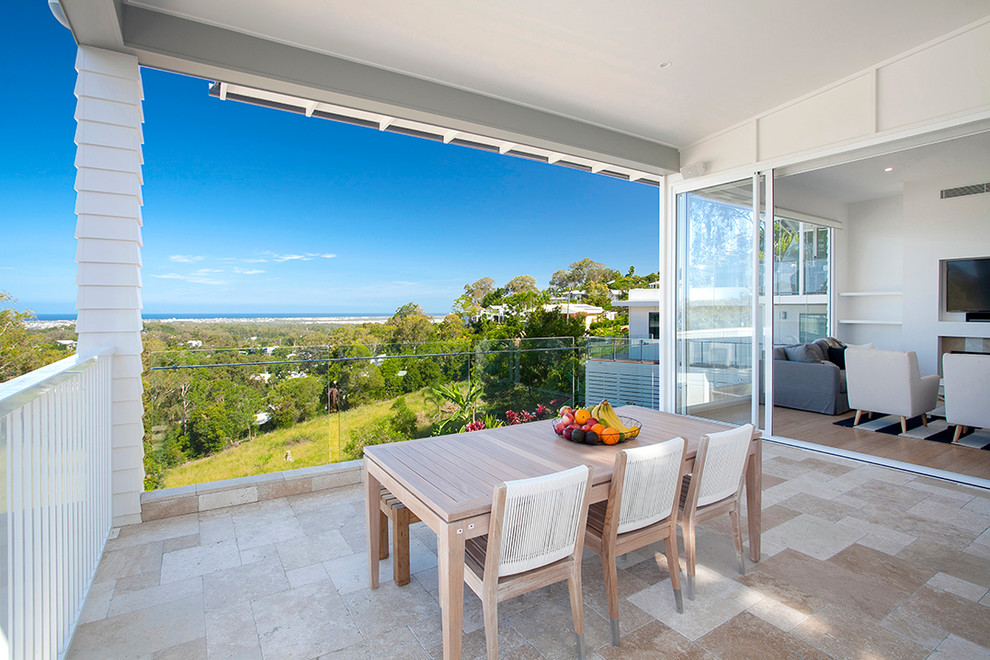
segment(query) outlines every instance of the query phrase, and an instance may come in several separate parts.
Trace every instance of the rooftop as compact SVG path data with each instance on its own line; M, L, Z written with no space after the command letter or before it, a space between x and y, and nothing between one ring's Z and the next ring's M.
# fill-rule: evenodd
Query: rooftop
M611 648L601 563L588 552L583 566L586 637L593 658L646 657L789 657L986 657L990 647L990 492L770 443L764 443L764 559L738 576L727 519L707 524L699 532L698 594L681 615L674 612L666 563L659 547L629 553L620 562L622 646ZM391 581L391 562L383 561L381 588L368 589L362 489L352 486L167 518L119 528L119 535L108 542L68 657L428 658L441 656L435 536L420 523L411 528L411 584L398 588ZM501 604L500 647L509 658L569 658L575 649L566 587L556 585ZM480 601L465 589L464 658L484 656L484 636Z

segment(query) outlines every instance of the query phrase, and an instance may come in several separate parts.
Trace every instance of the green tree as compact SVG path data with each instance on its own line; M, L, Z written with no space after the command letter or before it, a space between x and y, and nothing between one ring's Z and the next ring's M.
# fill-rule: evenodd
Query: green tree
M466 284L464 287L465 294L469 296L476 304L480 305L487 294L492 293L497 288L493 279L489 277L484 277L471 284Z
M508 295L533 292L539 292L535 278L529 275L522 275L514 278L503 287Z
M318 378L311 376L297 377L281 381L269 392L268 401L274 423L278 427L282 428L290 426L315 416L319 410L323 388L322 382Z
M43 336L29 330L24 322L35 317L31 311L19 311L11 306L16 302L6 291L0 291L0 382L8 380L29 372L67 356L67 352L59 349L57 344L48 340Z
M621 273L609 268L602 263L593 261L589 258L585 258L571 264L567 270L557 270L551 278L550 284L552 288L561 291L583 289L591 282L604 284L617 278Z
M428 341L434 337L434 329L431 317L427 316L419 305L413 303L409 303L397 309L394 315L386 322L389 333L389 341L397 343L419 343Z

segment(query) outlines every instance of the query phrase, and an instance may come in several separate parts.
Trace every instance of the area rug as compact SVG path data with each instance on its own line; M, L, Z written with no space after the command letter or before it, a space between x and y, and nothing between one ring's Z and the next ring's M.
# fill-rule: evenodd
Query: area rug
M899 416L876 416L872 419L867 418L854 428L861 430L867 430L892 435L922 439L951 444L956 426L947 424L946 420L941 418L929 419L927 428L923 424L920 416L912 418L907 420L907 432L902 434ZM960 439L957 444L990 451L990 429L969 429ZM852 428L856 416L853 415L835 422L834 425Z

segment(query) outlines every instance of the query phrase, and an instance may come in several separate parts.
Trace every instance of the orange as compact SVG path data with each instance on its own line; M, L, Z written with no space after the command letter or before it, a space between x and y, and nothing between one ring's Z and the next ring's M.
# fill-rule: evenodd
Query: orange
M620 435L618 430L612 427L606 427L599 435L600 440L607 445L613 445L619 443Z
M594 425L591 430L600 436L601 434L605 429L604 425L600 423Z
M588 421L591 417L591 413L586 409L583 408L578 410L574 414L575 422L580 425L582 425Z

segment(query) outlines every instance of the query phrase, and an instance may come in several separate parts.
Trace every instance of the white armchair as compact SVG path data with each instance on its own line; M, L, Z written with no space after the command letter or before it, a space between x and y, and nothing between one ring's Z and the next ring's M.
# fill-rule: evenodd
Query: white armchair
M955 425L953 442L958 442L965 427L974 427L985 428L990 427L990 405L988 405L988 392L990 392L990 355L960 354L944 354L943 359L943 368L946 420L948 424Z
M920 415L926 427L927 421L925 414L936 407L939 377L935 375L921 377L916 353L855 347L849 347L845 353L847 387L849 406L857 411L853 426L859 424L862 412L876 412L900 417L902 432L907 433L907 419Z

